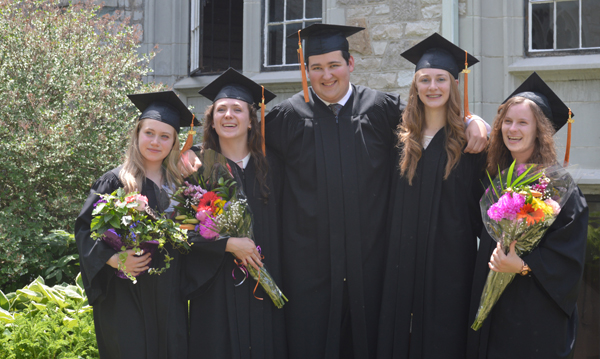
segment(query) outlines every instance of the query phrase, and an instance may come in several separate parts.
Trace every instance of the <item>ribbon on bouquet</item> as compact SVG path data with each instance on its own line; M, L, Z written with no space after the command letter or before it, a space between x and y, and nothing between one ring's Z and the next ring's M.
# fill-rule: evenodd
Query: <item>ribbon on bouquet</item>
M248 271L242 263L242 262L237 259L234 259L234 262L239 270L244 273L244 278L238 283L233 286L237 287L243 284L248 277ZM263 300L263 298L261 298L257 297L255 293L260 282L260 278L261 272L262 271L258 270L258 278L255 286L253 292L254 297L259 300ZM261 253L261 260L265 259L261 252L261 247L257 245L257 249L259 253L260 255ZM236 277L235 279L235 273L234 273L236 268L235 267L232 271L232 276L235 281Z

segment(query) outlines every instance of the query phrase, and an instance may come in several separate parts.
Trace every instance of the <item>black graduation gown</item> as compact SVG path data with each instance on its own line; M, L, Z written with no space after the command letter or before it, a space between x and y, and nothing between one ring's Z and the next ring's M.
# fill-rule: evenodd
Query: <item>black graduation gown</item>
M336 359L340 355L342 335L351 336L355 358L374 357L382 281L385 244L385 223L388 207L391 170L390 161L395 139L394 132L400 119L402 104L397 96L376 91L365 87L353 85L353 94L337 116L310 90L310 102L306 104L301 92L272 109L266 119L266 143L283 160L284 174L282 205L282 221L283 227L282 260L285 292L290 301L285 307L289 353L291 358L319 358ZM344 307L349 307L350 319L342 329L342 322L349 319Z
M242 285L234 287L243 277L242 271L235 270L236 279L232 278L232 271L236 268L233 255L225 251L227 240L213 242L194 242L191 252L186 259L185 269L186 277L185 296L190 299L190 325L189 358L234 359L282 359L286 357L286 345L283 309L277 309L270 298L259 285L255 293L262 301L254 298L253 292L256 281L249 276ZM277 189L273 187L271 178L277 167L274 162L270 161L268 182L270 190L269 200L266 204L262 201L254 161L252 157L243 171L232 162L230 168L238 170L253 214L254 242L260 247L265 258L263 263L278 285L281 286L282 282L279 254L280 229L278 225Z
M577 295L584 269L585 249L587 240L588 208L584 197L580 190L576 189L563 207L559 215L535 249L529 254L522 257L532 270L528 276L517 275L504 292L479 331L470 330L469 339L469 358L511 358L535 359L572 358L578 324ZM473 289L470 323L473 322L489 270L488 263L496 243L484 229L481 238L481 244L478 256Z
M441 128L436 134L419 160L412 186L408 184L408 180L396 170L389 222L391 226L379 331L378 358L464 358L466 354L469 304L474 266L477 252L477 236L482 225L478 202L484 190L480 182L485 164L485 154L462 154L459 162L447 179L443 179L447 158L445 147L445 129Z
M160 275L143 274L137 277L137 283L133 284L130 280L116 277L116 270L105 263L116 252L102 241L95 241L90 238L90 226L94 204L100 199L96 193L111 193L118 188L123 186L118 177L120 167L105 174L95 182L76 222L75 229L76 242L79 250L82 277L89 303L93 306L94 322L100 357L113 359L124 358L170 358L177 359L187 357L187 308L180 291L180 280L183 256L169 245L165 245L170 255L174 258L169 269ZM165 192L147 178L140 193L148 197L150 207L160 212L168 207L168 198ZM160 254L153 259L152 266L159 267L164 266L164 256Z

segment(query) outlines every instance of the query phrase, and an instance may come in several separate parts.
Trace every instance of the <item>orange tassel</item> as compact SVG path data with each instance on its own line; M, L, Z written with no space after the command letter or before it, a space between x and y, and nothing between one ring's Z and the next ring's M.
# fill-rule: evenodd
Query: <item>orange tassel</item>
M468 70L468 54L466 50L465 52L465 68L462 72L464 75L464 108L465 122L467 122L467 119L472 116L471 115L470 110L469 112L468 98L468 75L470 72L470 70Z
M302 47L300 34L301 30L299 30L298 33L299 40L298 47L299 47L297 51L299 56L299 61L301 70L303 91L305 102L309 103L309 97L307 81L306 73L306 69L304 61L304 57Z
M194 125L195 115L193 115L190 131L188 131L188 135L183 147L181 150L180 154L181 156L188 150L193 146L193 137L196 133L193 129Z
M261 124L262 144L262 151L264 156L266 156L265 137L265 105L264 90L264 86L261 85L262 89L262 100L260 105L261 109Z
M572 113L570 108L569 107L568 127L567 142L563 167L567 167L569 165L570 153L571 142L572 124L574 121L572 118Z

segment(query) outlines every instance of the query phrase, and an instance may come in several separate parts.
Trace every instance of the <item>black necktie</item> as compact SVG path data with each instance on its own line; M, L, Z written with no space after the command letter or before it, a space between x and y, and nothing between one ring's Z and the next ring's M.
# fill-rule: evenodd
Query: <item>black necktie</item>
M335 116L337 116L338 115L340 111L343 106L340 104L336 103L334 104L330 104L329 107Z

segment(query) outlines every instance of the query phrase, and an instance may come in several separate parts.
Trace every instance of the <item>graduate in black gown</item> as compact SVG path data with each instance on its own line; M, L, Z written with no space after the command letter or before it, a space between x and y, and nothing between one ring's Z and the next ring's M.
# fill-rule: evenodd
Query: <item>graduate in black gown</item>
M159 213L165 212L170 206L169 192L179 184L181 175L177 167L179 159L179 143L177 136L181 126L189 126L194 117L173 91L155 93L129 95L130 99L142 112L136 125L132 132L130 144L123 165L106 173L94 183L75 225L75 235L80 257L80 264L84 286L89 302L93 307L94 321L100 357L104 359L133 358L179 359L187 356L187 304L181 296L180 283L182 255L168 244L164 245L172 259L170 268L160 275L139 274L136 285L131 280L117 278L118 253L102 241L96 241L90 238L90 225L94 206L99 199L98 193L107 194L123 187L127 192L138 191L148 198L148 205ZM158 253L151 259L149 253L136 257L132 250L128 250L128 256L125 264L127 272L136 275L152 267L164 267L164 254Z
M268 148L274 151L283 162L282 224L283 228L282 259L284 282L283 289L290 302L284 307L290 358L371 358L375 355L386 246L385 234L396 129L404 106L397 95L377 91L350 83L350 74L354 68L354 58L348 53L349 45L346 38L363 28L318 24L301 30L300 36L306 40L304 55L311 87L274 107L266 118L266 140ZM485 144L486 132L484 128L477 137ZM475 120L469 129L480 131Z
M195 241L186 261L186 276L185 295L190 301L190 327L189 358L234 359L286 359L286 346L283 310L277 308L259 285L254 293L256 282L250 277L236 287L243 277L233 260L237 258L246 266L252 265L256 267L262 264L259 246L267 269L277 284L282 284L279 256L279 248L281 237L278 222L279 215L277 191L273 183L277 165L272 161L268 161L262 151L262 136L254 105L261 102L262 90L260 86L233 69L229 69L200 92L214 103L205 110L203 149L212 149L223 154L231 161L230 166L237 173L247 197L254 221L253 226L254 240L247 238L229 238L213 242ZM276 96L265 89L264 94L265 104ZM231 276L235 269L236 279Z
M465 52L436 33L401 55L416 64L416 72L410 89L409 98L398 133L399 152L392 192L392 201L389 216L390 229L380 323L378 349L378 358L464 358L466 354L469 302L475 259L477 252L477 235L482 225L478 203L484 189L480 182L484 174L485 154L470 154L462 153L466 143L458 82L459 69L464 68ZM469 67L479 61L470 55L468 61Z
M482 236L473 288L471 323L473 322L489 270L510 273L519 273L504 291L480 330L470 333L469 358L520 358L535 359L572 358L578 328L577 295L583 273L588 219L588 206L580 190L576 187L556 219L534 250L521 258L516 254L513 244L506 255L484 229ZM537 74L533 73L499 108L491 134L487 169L493 178L497 175L498 166L502 169L509 167L514 159L518 164L533 163L551 166L557 163L553 134L565 124L569 116L569 109Z

